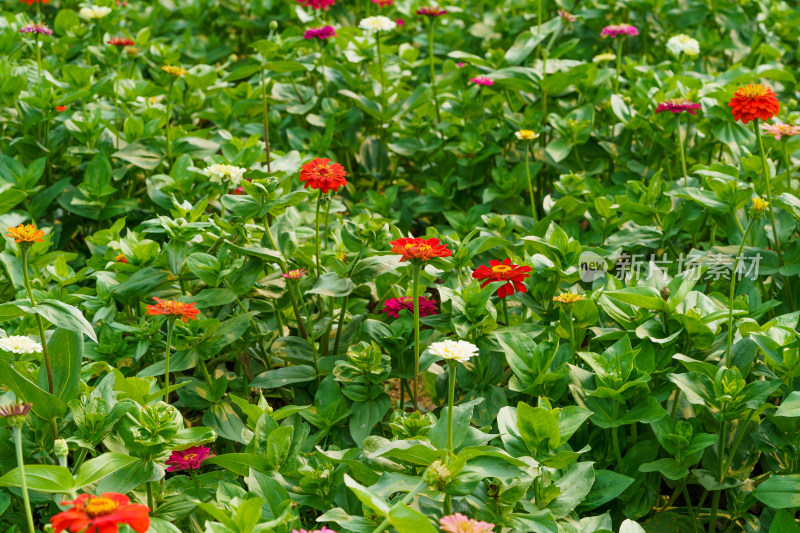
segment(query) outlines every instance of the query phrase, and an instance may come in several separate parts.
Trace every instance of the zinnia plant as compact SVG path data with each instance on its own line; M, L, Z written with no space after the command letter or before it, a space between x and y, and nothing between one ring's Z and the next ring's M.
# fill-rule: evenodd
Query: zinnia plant
M765 134L773 136L776 140L781 141L783 159L784 161L786 185L786 191L792 192L791 181L791 165L788 147L788 140L794 136L800 135L800 126L786 124L779 122L775 124L762 124L761 126Z
M527 292L527 288L524 283L525 279L530 277L531 267L512 264L510 259L504 259L502 262L498 260L491 260L488 266L480 266L471 274L474 279L482 281L481 288L483 288L491 282L505 282L505 284L500 286L497 291L497 295L502 301L504 316L506 325L510 325L506 297L517 292L523 293Z
M525 164L526 178L529 194L531 206L531 215L535 223L537 220L537 207L538 203L535 198L533 186L531 177L529 160L530 150L529 144L541 136L537 133L530 130L520 130L514 133L518 141L522 142L525 149ZM541 191L536 191L541 195Z
M181 67L170 65L165 65L160 69L170 75L169 87L167 97L166 122L166 156L168 165L172 157L170 136L172 104L172 97L175 80L185 75L187 71Z
M692 102L682 98L668 100L659 104L656 110L656 114L667 111L676 116L676 133L678 141L681 165L685 186L688 187L688 175L687 171L683 138L681 130L681 124L680 117L682 113L687 112L695 116L697 110L701 108L700 104Z
M427 6L419 8L416 12L417 15L428 17L429 33L428 48L430 72L430 81L433 100L436 112L436 121L437 127L441 120L436 87L435 65L434 48L435 22L438 17L447 14L447 11L436 6Z
M604 27L601 33L602 36L614 38L625 35L630 36L635 36L639 34L638 29L632 25L624 24L615 24ZM618 94L621 74L622 58L624 39L619 39L617 44L616 61L616 75L614 92Z
M23 454L22 429L25 423L26 418L32 407L31 403L13 403L0 406L0 417L3 417L12 429L13 436L16 455L17 467L19 472L21 484L21 489L28 528L29 533L35 533L35 528L28 491Z
M459 513L455 514L444 516L440 519L440 529L446 533L491 533L496 526L493 524L469 518Z
M418 411L418 392L417 387L419 379L420 331L420 308L419 301L420 292L419 288L420 276L423 263L438 257L448 257L453 254L445 245L440 243L439 239L433 238L428 239L420 238L401 238L391 242L391 252L400 255L400 262L409 261L412 266L412 291L411 296L413 300L415 345L414 362L414 371L413 402L414 409Z
M150 527L149 507L139 504L132 504L127 496L112 492L107 492L97 496L86 494L82 494L72 501L64 501L61 505L68 505L72 508L55 515L50 520L54 533L60 533L64 531L90 533L117 533L121 525L126 525L138 533L146 533Z
M199 314L199 310L195 308L195 303L185 303L172 300L162 301L161 299L154 297L156 304L147 305L146 314L153 316L162 315L167 316L167 332L165 360L164 395L167 402L169 398L169 379L170 361L171 343L176 319L179 319L186 323L190 320L196 320Z
M414 298L406 296L401 298L390 298L384 303L383 312L395 319L399 318L400 311L407 310L413 314L414 310ZM424 317L436 314L436 302L423 296L417 296L420 317Z

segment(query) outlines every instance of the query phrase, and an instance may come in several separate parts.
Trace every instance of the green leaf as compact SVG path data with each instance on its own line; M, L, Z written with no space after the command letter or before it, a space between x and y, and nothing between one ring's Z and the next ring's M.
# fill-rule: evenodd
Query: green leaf
M61 417L66 413L67 407L65 403L41 388L20 374L5 360L0 360L0 382L9 389L14 392L17 398L32 404L32 412L43 419L48 420Z
M662 299L659 293L655 288L647 286L638 286L634 287L626 288L615 291L606 292L605 295L613 299L626 303L647 309L651 309L659 311L663 309L666 305L666 301Z
M50 493L64 493L72 491L75 485L73 478L68 468L59 466L49 465L37 465L25 465L25 478L28 489L41 492ZM22 480L18 467L10 471L0 478L0 486L13 487L22 487Z
M547 440L547 447L551 450L555 450L560 445L561 439L558 426L558 422L553 414L545 409L538 407L534 408L523 402L520 402L517 407L517 427L523 440L530 450L534 455L539 450L542 443Z
M783 400L774 414L774 416L783 417L796 417L800 416L800 391L793 391Z
M584 499L590 491L595 479L595 475L592 462L581 462L573 465L562 478L554 483L561 491L557 498L548 506L556 519L563 518L573 511Z
M329 272L322 275L311 289L307 290L305 294L318 294L331 297L341 297L351 294L355 287L354 282L347 278L343 278L334 272Z
M76 490L96 482L105 477L121 469L137 463L139 459L121 453L109 452L87 461L82 464L76 476L74 484Z
M400 533L437 533L437 529L425 515L407 505L400 503L392 508L389 513L389 522Z
M606 470L600 470L595 472L595 480L589 493L579 506L579 513L592 510L616 498L634 482L634 478L629 477L618 473Z
M800 507L800 474L794 474L790 475L778 475L770 477L768 480L756 487L752 494L761 502L770 507L777 509L784 509Z
M346 486L351 489L356 496L362 503L376 512L380 517L386 517L389 513L389 507L385 501L379 496L366 487L361 485L346 474L344 480Z
M264 458L259 455L248 453L230 453L209 458L204 461L204 464L215 464L242 476L248 476L250 468L262 473L267 473L272 470L271 466Z
M316 371L313 366L307 365L295 365L297 366L285 367L265 372L257 376L250 382L249 386L270 389L277 388L297 383L303 383L316 379Z
M769 533L800 533L800 526L796 523L792 514L783 509L776 512L770 527Z
M37 303L35 307L19 306L27 311L25 312L38 314L53 324L57 327L85 334L96 343L97 339L94 329L78 309L70 305L57 300L51 300L47 299Z
M54 387L54 396L67 403L78 396L80 385L80 374L84 348L84 342L82 333L61 328L57 328L51 336L48 343L48 349L52 367ZM39 373L38 384L43 390L48 387L47 374L43 369Z

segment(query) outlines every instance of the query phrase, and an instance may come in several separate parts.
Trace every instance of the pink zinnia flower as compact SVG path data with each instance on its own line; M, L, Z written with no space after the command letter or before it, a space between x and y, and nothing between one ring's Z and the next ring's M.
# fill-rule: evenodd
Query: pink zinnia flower
M173 451L164 464L168 465L167 471L170 472L178 470L195 470L200 468L202 462L209 457L213 457L209 448L202 446L194 446L181 451Z
M464 62L458 62L457 65L458 68L462 68L467 64Z
M776 140L780 140L784 136L789 137L797 135L800 135L800 126L781 123L780 122L775 124L762 124L761 127L767 135L773 135Z
M298 4L304 7L310 7L316 10L322 9L327 11L329 8L335 4L335 0L296 0Z
M425 6L427 7L422 7L417 10L415 14L419 15L431 17L436 17L444 15L448 13L447 10L442 9L437 6Z
M397 19L396 20L396 24L399 26L404 27L405 24L404 19L399 18Z
M383 312L394 319L399 318L399 312L405 309L413 313L413 297L404 297L402 298L389 298L384 304ZM423 317L436 314L436 306L435 302L424 297L418 297L420 317Z
M451 515L440 518L440 528L447 533L491 533L495 525L493 524L468 518L460 513L456 513Z
M294 270L290 270L285 273L281 274L283 278L295 280L299 279L306 274L306 269L296 269Z
M573 23L576 22L577 18L575 16L568 12L564 10L558 10L558 15L564 20L569 23Z
M372 0L372 2L382 8L384 7L388 7L393 5L393 0Z
M304 36L305 39L312 39L316 38L322 40L327 39L331 37L335 37L336 35L335 29L331 25L327 25L319 28L312 28L305 31Z
M668 111L674 114L677 113L689 112L690 114L695 115L695 110L701 109L701 105L682 98L675 98L677 99L672 99L659 103L655 113L659 113Z
M471 82L477 85L481 85L490 86L494 85L494 80L488 77L484 76L476 76L478 77L471 78L470 81Z
M35 33L45 35L51 35L54 33L46 24L30 23L22 27L19 31L19 33Z
M325 526L324 525L321 529L317 530L303 530L305 529L297 530L292 530L292 533L338 533L335 531L330 529Z
M626 35L635 36L639 34L638 29L632 25L624 24L616 24L607 26L601 31L601 35L612 37L615 37L619 35Z

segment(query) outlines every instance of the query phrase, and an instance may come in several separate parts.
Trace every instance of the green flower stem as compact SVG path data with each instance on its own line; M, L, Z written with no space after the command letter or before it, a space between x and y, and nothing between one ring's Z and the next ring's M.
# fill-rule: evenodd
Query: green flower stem
M415 348L414 367L413 406L415 410L419 410L418 403L418 391L419 369L420 347L420 332L419 301L418 297L421 265L419 262L414 262L412 266L413 277L412 288L414 323Z
M420 481L417 486L413 489L398 503L392 506L392 509L400 505L405 505L409 503L416 495L427 487L427 483L424 481ZM388 515L373 531L372 533L380 533L385 530L389 527L389 520Z
M29 497L25 472L23 455L22 432L21 427L11 427L14 435L17 462L21 480L21 489L25 510L29 533L34 533L35 531L34 522Z
M720 426L718 446L718 468L717 481L722 482L724 478L725 472L724 450L727 430L727 422L724 416L724 408L723 410L723 418ZM716 529L716 518L721 494L721 490L714 491L712 498L712 504L708 526L708 533L713 533Z
M329 99L329 93L325 71L325 41L321 40L319 41L320 48L320 52L321 74L321 81L324 89L325 97Z
M146 491L148 506L149 507L151 512L155 512L155 505L153 497L151 483L146 481L145 485L146 487Z
M435 68L434 46L435 24L433 17L429 17L429 52L430 74L430 81L432 93L436 114L436 125L438 126L441 120L436 87Z
M743 234L738 253L734 260L733 269L731 275L729 298L728 328L727 343L727 347L725 355L725 365L730 368L731 364L731 354L733 334L733 305L735 293L736 275L739 261L748 235L755 222L756 219L751 219Z
M261 75L262 95L263 111L264 131L267 171L271 173L271 155L270 148L269 127L268 118L269 110L268 106L267 87L265 80L264 68L262 64Z
M527 142L525 144L525 168L528 188L530 199L531 207L531 211L532 217L535 224L537 221L536 208L536 204L532 182L530 173L529 156L530 152L530 148Z
M322 195L322 191L320 188L316 204L315 229L315 252L316 268L317 280L321 277L320 248L320 212Z
M333 355L337 355L339 352L340 341L343 328L344 319L346 314L349 298L349 294L344 297L340 311L334 344ZM360 260L364 254L366 248L362 248L359 252L356 257L350 265L348 270L347 277L351 277L356 265Z
M330 209L332 202L332 197L326 204L324 226L324 232L325 238L322 244L323 250L327 250L328 245L329 225Z
M620 78L621 74L622 60L623 38L620 38L617 45L616 70L615 88L614 89L615 94L619 93Z
M307 335L299 309L298 303L294 293L289 284L289 289L288 291L292 304L293 309L298 326L298 329L303 339L307 339ZM269 218L269 214L264 216L264 231L274 251L279 251L278 246L270 231ZM281 269L284 274L288 272L286 265L282 259L279 264Z
M501 298L504 317L505 322L506 326L510 326L511 324L510 323L508 309L508 305L506 299L507 298Z
M171 152L170 129L170 123L172 108L172 96L174 84L175 80L173 75L170 80L167 100L166 123L166 149L167 155L166 157L168 165L171 158Z
M386 115L387 100L386 95L386 90L385 77L382 58L380 32L375 32L376 47L376 51L379 67L381 90L381 113L379 135L380 142L378 150L378 168L380 172L382 170L381 157L381 149L383 151L385 134L384 129L384 118Z
M197 494L198 499L202 499L201 494L201 486L196 470L191 470L190 472L193 482L195 490Z
M448 426L447 449L450 453L454 452L453 439L453 410L455 394L456 379L457 361L448 361L449 370L448 393Z
M775 249L778 256L780 266L783 268L784 264L781 247L774 216L773 205L771 195L770 174L765 151L759 126L759 119L754 119L753 125L756 135L760 153L767 196L767 201L769 202L768 211L772 228L773 237L775 244ZM792 294L789 275L784 277L787 295L787 301L790 312L793 312L793 307Z
M35 44L37 56L37 77L41 83L41 50L39 44L39 35L37 31L35 34Z
M264 345L263 338L257 324L251 315L249 319L250 324L258 339L258 345L261 350L263 359L267 370L272 370L268 352ZM249 311L244 305L240 298L236 295L235 300L244 314L248 313ZM201 371L203 369L210 387L211 385L210 378L204 364L200 359L199 361L202 365ZM278 328L279 337L283 335L281 322L278 317ZM224 284L230 291L230 284L224 279ZM276 318L280 315L276 306Z
M170 360L171 344L174 328L174 321L172 318L168 318L167 323L167 334L166 345L165 360L164 393L165 401L169 404L169 366Z
M117 53L118 57L117 72L117 76L114 93L114 107L115 111L114 120L116 130L115 135L116 148L119 148L119 133L120 125L119 127L118 108L119 92L122 73L122 53L118 49Z
M35 315L39 331L43 354L43 359L47 375L48 387L48 392L53 395L54 387L53 374L45 333L44 323L42 317L38 314ZM28 259L30 244L21 243L20 246L22 265L23 277L23 281L30 300L31 307L36 307L36 303L32 288L28 271ZM57 438L57 434L55 434L54 438Z
M743 424L739 429L736 437L728 455L728 458L722 469L723 473L727 473L729 470L734 459L735 454L746 433L747 427L757 411L755 409L751 409L746 419Z
M785 170L786 187L786 191L791 193L791 166L786 138L782 138L782 148Z
M683 139L681 131L681 122L680 120L681 114L677 112L676 117L676 132L678 140L679 148L680 159L682 171L684 178L684 183L685 187L689 186L688 180L688 176L686 164L684 148Z

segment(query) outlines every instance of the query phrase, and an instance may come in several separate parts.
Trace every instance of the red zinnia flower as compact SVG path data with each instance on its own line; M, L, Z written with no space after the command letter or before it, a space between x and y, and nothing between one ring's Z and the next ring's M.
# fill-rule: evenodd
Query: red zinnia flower
M322 9L328 11L329 7L335 5L335 0L296 0L298 4L304 7L310 7L316 10Z
M107 44L120 47L131 46L135 44L133 40L129 38L125 37L121 37L115 36L110 39Z
M412 297L405 297L401 298L388 298L384 304L383 312L393 318L399 318L399 312L404 309L408 310L413 313L413 309L414 305ZM434 301L421 296L418 297L419 307L419 316L423 317L436 314L436 306Z
M124 254L121 253L116 256L115 257L115 262L120 263L128 263L128 261L124 255Z
M49 3L49 0L21 0L21 3L25 3L28 5L32 5L41 1L41 3L45 4Z
M181 451L173 451L165 463L168 467L166 471L171 472L177 470L182 470L187 469L191 470L200 468L202 462L209 457L213 457L208 447L200 446L194 446Z
M441 244L439 239L433 238L427 240L422 238L401 238L397 240L390 242L391 247L391 252L401 255L400 261L427 261L436 257L448 257L453 254L447 247L447 245Z
M372 3L377 4L380 8L391 6L393 5L393 0L372 0Z
M55 110L60 113L67 110L67 106L61 105L55 107Z
M317 158L301 166L300 176L300 180L305 183L305 188L320 189L322 193L327 193L331 190L337 192L339 188L346 185L346 181L345 177L347 173L342 165L337 163L331 164L330 159L326 158Z
M199 314L199 310L194 307L196 303L185 303L171 300L163 301L154 297L157 304L152 304L147 306L146 311L148 315L158 315L177 316L185 322L192 320L196 320Z
M738 89L729 103L734 119L745 124L755 119L768 120L777 115L780 109L780 105L775 94L770 87L760 84L749 84L744 87Z
M73 505L72 509L57 514L50 519L55 533L67 530L72 532L95 533L117 533L120 524L126 524L138 533L144 533L150 528L149 507L138 504L131 504L129 498L123 494L108 492L99 497L88 494L82 494L76 499L72 501L64 501L63 505Z
M502 263L496 259L489 262L490 266L480 266L473 272L472 277L477 280L485 280L481 285L481 289L491 282L500 281L508 281L505 285L500 286L497 293L500 298L504 298L509 295L514 294L515 290L521 293L527 292L527 288L524 284L524 280L530 276L531 267L512 264L510 259L505 259Z

